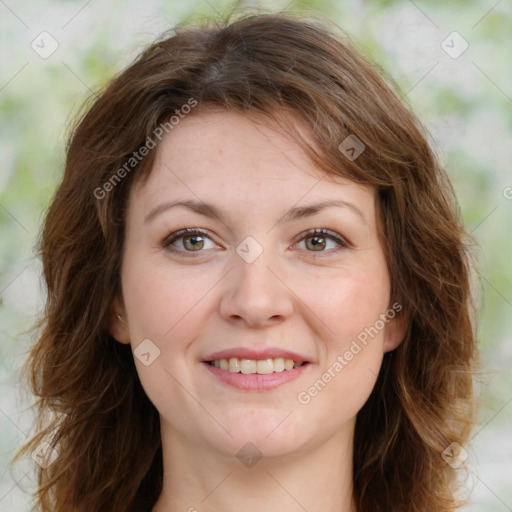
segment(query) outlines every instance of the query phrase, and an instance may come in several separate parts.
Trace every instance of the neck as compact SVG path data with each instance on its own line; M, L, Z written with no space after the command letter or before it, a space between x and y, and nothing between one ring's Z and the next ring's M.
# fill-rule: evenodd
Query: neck
M212 512L220 510L224 512L254 512L264 510L282 510L288 512L299 512L319 510L323 512L356 512L352 491L353 424L347 426L323 443L299 449L292 453L277 457L263 456L260 460L251 459L251 449L246 448L247 456L243 462L237 456L219 452L207 445L200 446L193 440L182 437L162 420L162 441L164 474L162 492L152 512Z

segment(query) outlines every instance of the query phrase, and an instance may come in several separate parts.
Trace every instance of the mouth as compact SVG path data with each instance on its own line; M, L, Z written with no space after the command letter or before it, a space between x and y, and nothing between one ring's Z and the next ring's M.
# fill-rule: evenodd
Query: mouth
M232 389L234 388L247 392L260 392L273 390L300 377L312 367L312 363L305 361L296 361L292 359L279 357L262 359L251 359L232 357L226 358L202 361L203 366L214 379L222 385Z
M207 364L216 368L233 373L252 374L265 375L284 372L292 370L296 368L310 364L308 361L295 361L292 359L279 357L262 359L251 359L232 357L228 359L224 358L204 361Z

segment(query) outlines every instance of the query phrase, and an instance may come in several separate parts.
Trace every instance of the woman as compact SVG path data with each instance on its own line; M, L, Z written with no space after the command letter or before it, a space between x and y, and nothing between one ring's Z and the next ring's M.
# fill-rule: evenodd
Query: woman
M268 510L340 512L383 511L451 511L459 506L454 489L473 421L472 372L477 358L470 289L470 267L454 196L447 176L427 142L421 125L382 76L346 39L322 23L286 14L262 14L225 21L222 26L182 27L151 45L90 104L70 139L64 176L47 214L40 244L48 295L40 336L26 364L40 413L37 435L24 447L39 464L38 511L196 511Z

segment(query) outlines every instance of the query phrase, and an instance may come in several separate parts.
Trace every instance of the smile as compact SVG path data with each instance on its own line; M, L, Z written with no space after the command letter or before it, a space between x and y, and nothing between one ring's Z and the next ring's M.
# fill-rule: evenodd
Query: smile
M203 362L204 367L217 379L223 384L239 389L249 391L262 391L274 389L297 378L305 372L312 365L308 362L296 362L291 359L277 358L272 358L260 360L231 358Z
M261 359L261 360L241 358L232 357L228 359L218 359L207 362L212 366L234 373L253 374L265 375L278 372L289 371L306 363L304 362L297 362L291 359L286 359L281 357Z

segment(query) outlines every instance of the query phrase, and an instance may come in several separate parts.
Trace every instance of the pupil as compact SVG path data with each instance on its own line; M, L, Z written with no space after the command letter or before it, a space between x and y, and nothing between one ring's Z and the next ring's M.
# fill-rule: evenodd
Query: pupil
M310 238L310 240L316 241L312 244L313 246L313 248L318 247L324 248L323 247L325 244L325 240L323 237L319 236L315 236ZM318 240L324 240L324 243L318 243Z
M188 241L200 239L201 237L197 235L193 235L195 236L190 236L186 238L185 237L185 241ZM202 248L202 245L196 245L193 241L192 246L192 248ZM204 244L204 242L205 241L201 240L199 242Z

